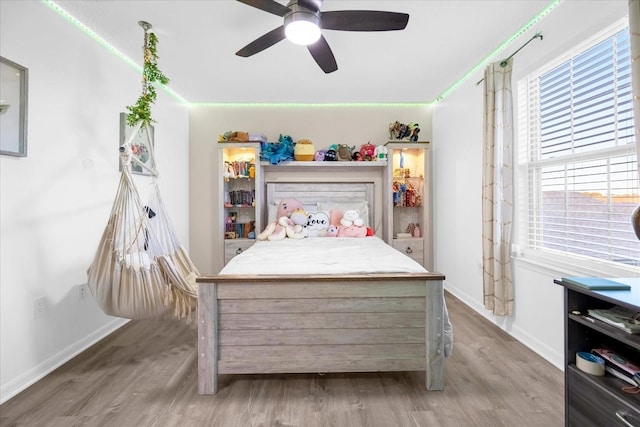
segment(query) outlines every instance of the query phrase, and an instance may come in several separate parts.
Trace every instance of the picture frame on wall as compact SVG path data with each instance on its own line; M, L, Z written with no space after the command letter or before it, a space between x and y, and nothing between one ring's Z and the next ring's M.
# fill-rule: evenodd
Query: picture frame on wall
M154 170L155 166L151 152L154 147L154 128L151 124L148 127L150 135L147 137L147 129L144 125L140 127L135 136L131 139L132 134L136 129L127 124L128 113L120 113L120 142L119 146L121 146L130 140L130 143L133 156L145 165L149 170L143 167L135 162L131 161L131 172L137 174L151 176L150 170ZM123 166L122 161L119 156L119 169L121 172Z
M27 116L28 86L28 70L27 68L5 58L0 55L0 154L5 155L21 157L27 157Z

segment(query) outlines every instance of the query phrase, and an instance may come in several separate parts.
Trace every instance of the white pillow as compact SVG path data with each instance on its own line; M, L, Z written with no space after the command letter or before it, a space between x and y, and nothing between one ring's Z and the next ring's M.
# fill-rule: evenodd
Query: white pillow
M318 211L325 211L329 212L331 209L336 208L342 210L342 211L355 209L359 211L360 217L363 221L363 226L369 226L369 218L368 201L363 201L361 202L318 202L317 207Z

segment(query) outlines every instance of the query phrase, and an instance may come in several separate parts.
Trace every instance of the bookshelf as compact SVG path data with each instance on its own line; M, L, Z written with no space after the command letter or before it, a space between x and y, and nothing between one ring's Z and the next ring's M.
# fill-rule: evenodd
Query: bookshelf
M219 252L223 257L223 265L238 254L249 248L255 241L255 235L261 228L260 202L261 198L261 187L255 183L260 181L261 170L259 161L260 147L260 142L244 142L240 143L226 142L221 142L217 144L220 152L218 166L220 187L219 196L219 203L222 221L221 227L222 245Z

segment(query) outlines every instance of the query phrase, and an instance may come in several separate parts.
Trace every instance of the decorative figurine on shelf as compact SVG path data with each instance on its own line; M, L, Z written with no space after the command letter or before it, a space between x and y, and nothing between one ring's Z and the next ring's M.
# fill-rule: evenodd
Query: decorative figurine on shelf
M415 236L416 238L421 237L421 230L419 226L419 224L415 224L412 234L414 238Z
M415 224L413 223L409 223L405 231L407 233L413 236L413 235L415 228Z

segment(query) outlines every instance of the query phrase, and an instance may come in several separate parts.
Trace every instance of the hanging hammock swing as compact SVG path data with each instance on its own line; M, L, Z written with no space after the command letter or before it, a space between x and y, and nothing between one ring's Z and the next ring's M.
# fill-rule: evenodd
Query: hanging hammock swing
M88 270L88 284L98 304L106 314L133 319L158 319L173 316L190 320L197 301L197 291L196 278L199 273L186 251L179 243L161 199L157 182L157 172L153 169L149 170L152 175L152 190L149 202L144 206L132 178L131 163L136 163L147 169L146 165L132 155L131 140L141 128L141 121L134 128L130 138L121 148L121 158L123 165L118 189L108 222L101 239L94 259ZM153 152L148 125L145 125L150 155L153 160Z
M150 117L136 121L128 140L119 148L122 168L118 189L108 222L98 246L94 259L88 270L88 285L100 308L108 315L132 319L159 319L173 316L190 322L197 303L197 287L196 280L199 272L178 240L161 199L157 181L158 176L149 126ZM142 202L132 176L131 168L132 162L149 172L152 178L152 188L149 202L145 206ZM151 168L132 154L132 140L141 133L146 135ZM151 24L140 22L145 30L145 70L150 60L148 30ZM155 91L149 87L150 83L145 77L143 85L143 97L150 89L155 100ZM150 52L155 55L155 44Z

